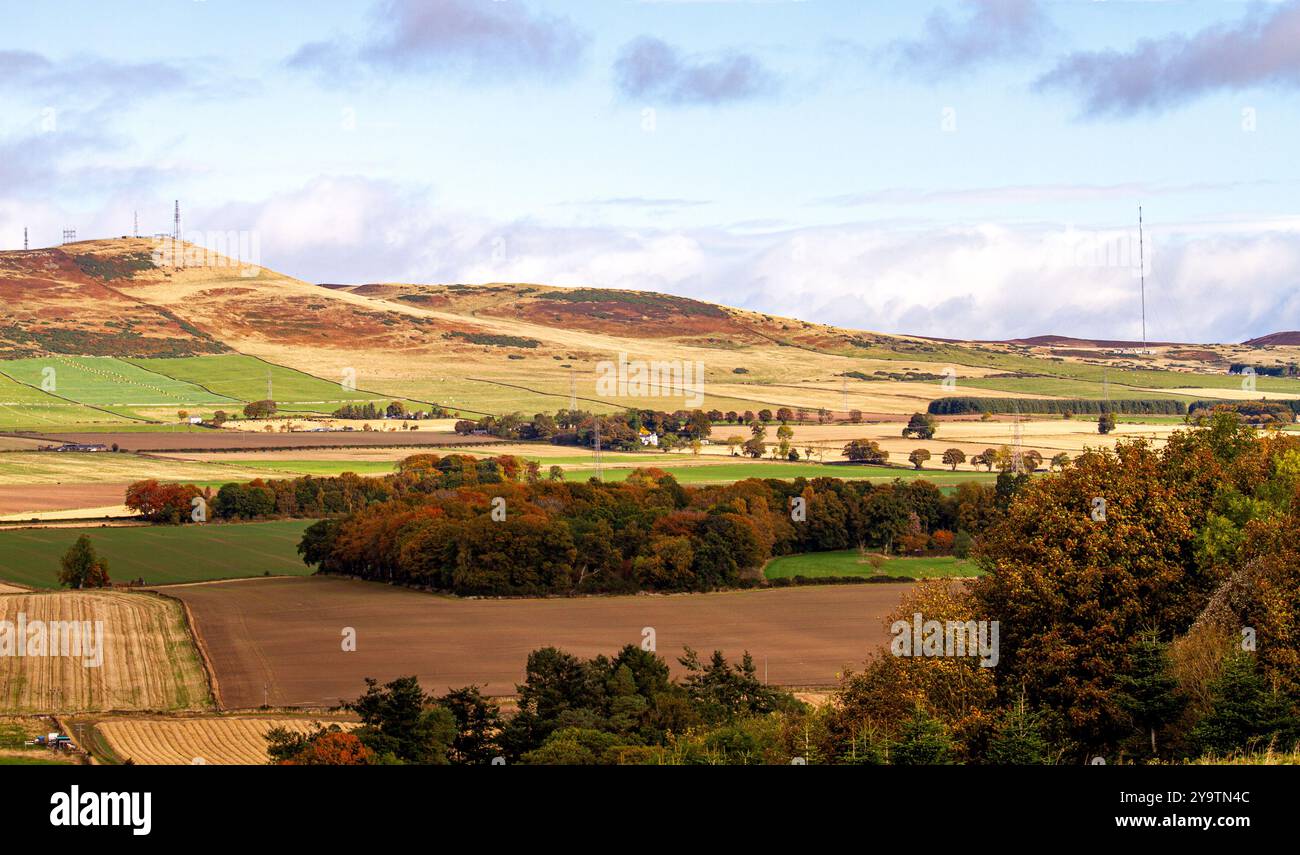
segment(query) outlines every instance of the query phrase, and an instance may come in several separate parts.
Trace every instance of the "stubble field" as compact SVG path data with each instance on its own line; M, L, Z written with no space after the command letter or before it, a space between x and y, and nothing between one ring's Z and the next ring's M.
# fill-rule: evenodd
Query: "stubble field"
M211 707L207 680L188 633L181 605L153 594L105 591L77 591L73 592L7 594L0 597L0 621L17 622L21 613L29 628L38 620L48 627L51 621L103 622L102 664L87 667L84 646L82 656L14 655L0 656L0 713L28 713L125 710L197 710Z

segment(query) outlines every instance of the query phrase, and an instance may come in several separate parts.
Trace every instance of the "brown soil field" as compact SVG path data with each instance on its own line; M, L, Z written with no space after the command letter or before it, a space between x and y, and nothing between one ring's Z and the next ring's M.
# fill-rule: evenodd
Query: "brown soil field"
M262 717L205 717L201 718L167 719L124 718L99 721L95 726L97 734L120 761L130 760L137 765L259 765L268 763L265 735L271 728L282 727L294 732L307 733L314 731L316 720L302 718ZM321 725L336 724L346 730L359 726L356 722L320 721Z
M70 592L13 594L0 597L0 620L17 621L19 612L25 615L30 630L33 621L103 621L102 664L88 666L84 648L82 656L0 656L0 712L25 713L126 710L190 710L210 708L206 677L190 638L180 606L175 602L152 594L99 591Z
M477 444L495 441L492 437L468 437L421 431L397 432L341 432L257 433L238 431L214 431L205 433L125 432L48 433L40 435L43 440L57 442L118 444L123 450L137 452L204 452L228 450L235 451L310 448L389 447L440 447Z
M0 515L9 515L30 511L37 512L119 505L123 502L127 482L114 483L79 483L28 485L0 485Z
M27 593L29 589L16 585L4 582L0 582L0 595L19 593Z
M528 652L550 645L584 657L613 652L627 644L641 644L643 628L654 629L657 649L680 675L676 660L687 644L705 655L718 648L735 661L748 649L760 671L774 684L805 687L831 685L845 666L855 667L889 640L883 619L911 585L879 584L809 587L683 595L501 600L458 600L370 582L326 577L259 579L167 587L168 594L182 599L189 607L216 679L219 705L227 709L250 709L266 703L276 706L330 706L362 694L365 676L386 680L414 673L431 693L476 683L491 696L511 695L522 678ZM357 650L344 653L340 640L346 627L355 629Z

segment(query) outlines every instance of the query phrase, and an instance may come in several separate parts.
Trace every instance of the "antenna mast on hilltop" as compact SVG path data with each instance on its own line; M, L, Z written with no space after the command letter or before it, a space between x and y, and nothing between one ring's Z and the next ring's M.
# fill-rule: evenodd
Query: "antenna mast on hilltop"
M137 238L139 237L138 218L138 211L133 211L133 237Z
M173 241L181 241L181 217L179 207L179 200L175 200L174 217Z
M29 249L28 240L28 231L27 227L24 227L24 251L27 251Z
M1139 204L1139 246L1140 258L1139 263L1141 290L1142 332L1142 352L1144 355L1147 351L1147 339L1145 319L1145 277L1144 254L1143 221L1141 204Z

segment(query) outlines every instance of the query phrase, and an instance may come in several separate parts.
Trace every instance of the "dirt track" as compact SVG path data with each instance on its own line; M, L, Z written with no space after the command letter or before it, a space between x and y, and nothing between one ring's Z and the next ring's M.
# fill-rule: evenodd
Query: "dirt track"
M774 684L802 686L832 684L843 665L858 667L869 652L889 641L882 619L909 586L898 584L827 586L707 594L536 600L456 600L374 583L326 577L305 577L175 586L163 590L189 604L215 673L222 707L241 710L261 705L324 705L360 695L366 675L384 680L416 673L428 692L476 683L491 695L510 695L522 677L528 651L551 644L583 657L612 652L627 643L641 644L643 627L654 627L658 650L674 667L684 644L706 655L717 647L736 660L748 648L760 672ZM346 626L356 630L357 651L342 652L340 635Z

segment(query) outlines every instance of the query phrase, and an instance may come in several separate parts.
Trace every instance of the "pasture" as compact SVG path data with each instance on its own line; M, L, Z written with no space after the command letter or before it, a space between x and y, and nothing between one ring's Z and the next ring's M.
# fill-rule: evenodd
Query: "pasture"
M971 562L951 556L920 556L890 557L877 554L865 554L855 549L789 555L775 558L763 569L767 579L803 577L811 578L860 576L865 577L903 577L918 579L970 577L980 575L981 571Z
M81 534L88 534L98 554L108 560L110 578L116 581L143 579L146 584L157 585L270 575L304 575L311 572L295 552L302 532L312 521L292 520L248 523L209 523L204 525L22 528L0 530L0 579L40 588L56 588L61 557Z
M379 394L362 392L347 386L347 376L341 371L333 381L242 354L214 355L173 358L143 358L127 360L138 366L182 382L198 385L226 399L246 402L272 398L282 411L329 413L348 402L391 400Z

